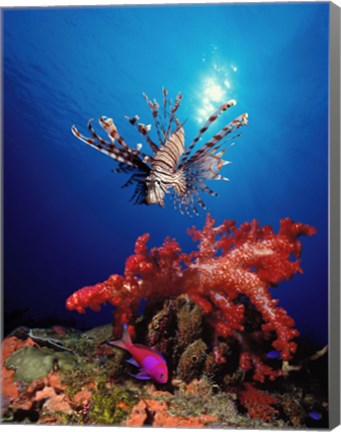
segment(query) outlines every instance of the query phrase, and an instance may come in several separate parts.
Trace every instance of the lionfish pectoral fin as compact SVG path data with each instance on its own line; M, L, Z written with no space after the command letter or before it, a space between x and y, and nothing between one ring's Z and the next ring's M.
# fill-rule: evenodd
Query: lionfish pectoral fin
M89 144L89 139L80 133L75 125L72 125L71 130L73 135L80 140L88 144Z

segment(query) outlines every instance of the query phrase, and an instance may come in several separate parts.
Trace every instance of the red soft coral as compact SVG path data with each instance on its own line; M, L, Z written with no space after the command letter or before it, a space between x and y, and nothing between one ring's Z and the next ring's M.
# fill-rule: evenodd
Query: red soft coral
M259 390L249 383L246 383L243 390L239 394L239 400L242 405L246 408L250 417L256 419L261 419L265 421L271 420L278 411L272 406L277 404L278 400L274 397L267 393L263 392Z
M274 335L273 347L279 351L283 360L289 360L297 345L293 341L298 333L294 326L294 321L283 308L277 307L278 300L272 299L269 289L280 281L291 278L296 272L302 272L300 265L301 243L297 238L302 235L311 235L316 232L313 227L285 219L281 220L279 233L275 234L270 226L260 227L256 221L244 223L238 229L234 222L228 220L216 227L213 218L208 214L205 226L202 230L192 229L188 231L194 241L199 241L198 250L187 254L182 253L179 244L174 240L167 238L162 246L148 252L147 243L150 235L145 234L138 238L135 247L135 253L127 259L124 277L113 275L105 282L79 290L69 297L67 304L68 309L83 312L87 306L97 311L102 303L109 302L115 306L115 335L119 337L123 324L130 321L138 309L141 298L148 298L149 305L157 303L169 297L187 293L204 312L208 321L214 329L217 336L237 338L242 346L242 354L240 358L240 367L245 370L253 367L255 380L262 381L266 375L272 380L278 375L262 362L259 356L242 344L245 324L245 304L239 298L245 296L262 317L261 332L264 340Z
M115 335L120 336L122 329L122 325L130 320L137 309L142 298L148 298L149 304L160 302L166 297L179 295L182 291L182 285L178 283L182 276L182 270L179 258L181 250L177 242L167 238L161 248L153 248L149 253L146 245L149 239L149 234L144 234L137 239L135 246L135 253L127 259L124 277L117 275L112 275L105 282L81 289L69 297L66 303L68 309L83 313L87 307L97 311L101 304L108 302L115 306Z
M311 235L315 233L315 229L311 226L293 222L289 218L281 220L279 233L275 234L270 226L260 227L256 221L242 224L238 230L232 221L226 221L218 227L214 227L214 220L208 215L206 224L202 232L192 228L189 232L193 239L199 241L199 250L190 254L187 258L188 268L183 276L187 279L185 291L199 304L209 301L204 309L209 315L209 319L219 335L226 336L243 328L243 310L230 303L240 295L246 295L262 316L264 323L261 330L265 333L275 332L277 338L273 343L273 347L280 351L282 360L288 360L297 347L291 340L299 333L293 328L294 322L284 309L277 307L277 300L272 299L269 288L282 280L289 279L297 272L302 272L300 265L301 242L296 238L301 235ZM215 308L209 308L208 303L215 304ZM216 256L219 249L223 250L220 256Z

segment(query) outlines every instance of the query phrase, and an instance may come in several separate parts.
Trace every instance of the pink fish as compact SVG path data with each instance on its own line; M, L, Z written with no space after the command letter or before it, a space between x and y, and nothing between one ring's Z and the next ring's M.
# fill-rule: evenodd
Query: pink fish
M110 342L113 345L119 347L128 351L132 356L127 362L141 369L137 375L129 374L137 379L144 380L152 379L160 383L166 383L168 380L168 371L166 362L162 355L152 349L140 344L133 344L128 331L127 325L124 325L123 334L121 340Z

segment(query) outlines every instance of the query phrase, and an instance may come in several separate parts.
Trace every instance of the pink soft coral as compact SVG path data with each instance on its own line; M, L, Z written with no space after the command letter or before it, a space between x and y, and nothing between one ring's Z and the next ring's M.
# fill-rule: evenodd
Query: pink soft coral
M279 232L275 234L270 226L259 227L257 221L242 224L238 229L233 221L228 220L217 226L209 214L205 226L201 231L193 227L188 232L195 241L199 241L198 250L187 254L182 253L179 244L174 240L167 238L161 247L153 248L148 253L147 244L150 235L144 234L137 239L134 254L127 259L124 277L114 274L105 282L81 289L67 299L67 309L83 312L87 306L97 311L102 303L109 302L115 306L115 328L116 336L120 335L123 323L129 322L137 311L141 298L148 298L149 305L157 303L169 297L187 293L196 304L201 307L217 335L221 337L235 337L241 344L240 367L245 370L253 368L255 380L263 381L265 376L275 379L280 372L276 372L266 365L261 360L244 342L245 304L240 300L240 296L246 296L262 317L261 333L264 340L274 335L273 347L279 351L283 360L289 360L297 347L293 340L298 334L293 320L283 308L277 307L278 300L273 300L268 289L283 280L289 279L298 272L302 272L300 265L301 243L297 238L302 235L312 235L317 231L311 226L293 222L289 218L281 220Z

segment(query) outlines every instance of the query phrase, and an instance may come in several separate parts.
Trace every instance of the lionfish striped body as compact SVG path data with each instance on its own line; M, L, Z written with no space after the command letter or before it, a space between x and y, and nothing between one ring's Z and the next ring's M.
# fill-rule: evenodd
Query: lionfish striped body
M75 136L82 141L112 158L120 164L113 172L129 173L130 177L123 187L135 184L135 190L131 199L137 204L158 204L164 207L165 195L170 193L175 205L183 214L183 207L188 214L198 214L196 203L207 209L199 193L204 192L217 196L206 184L206 180L228 180L219 173L223 166L231 162L221 159L228 147L222 148L227 141L236 138L239 134L230 137L231 134L247 123L247 113L243 114L225 126L207 142L192 154L193 148L214 121L225 111L236 104L236 100L231 100L220 106L218 110L210 116L186 150L185 151L184 131L183 127L176 115L181 103L182 96L179 92L173 105L167 98L167 90L163 88L163 113L160 113L160 106L156 100L152 101L144 95L152 114L155 123L158 140L158 144L149 136L150 126L140 123L137 115L131 118L126 116L127 120L144 138L150 147L152 155L141 152L142 145L138 144L135 149L131 148L119 133L112 119L105 117L99 118L99 124L108 135L109 141L97 134L92 125L92 120L87 124L92 137L87 137L81 134L76 127L72 125L72 131Z

